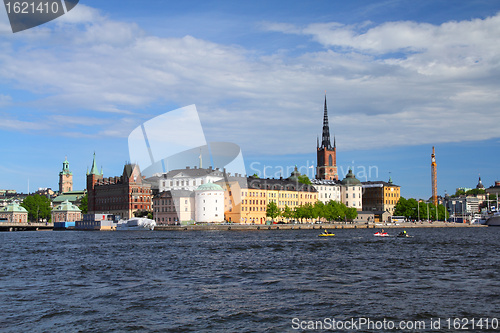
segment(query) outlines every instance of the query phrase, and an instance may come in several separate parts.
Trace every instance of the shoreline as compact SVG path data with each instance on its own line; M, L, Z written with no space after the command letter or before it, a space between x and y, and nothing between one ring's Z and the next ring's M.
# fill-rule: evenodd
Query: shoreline
M397 228L401 229L418 228L462 228L489 227L486 225L474 225L462 223L442 222L427 223L429 222L418 223L406 222L397 224L386 224L380 223L374 224L358 223L360 224L330 223L314 224L310 223L298 224L279 224L267 225L263 224L259 225L255 224L216 224L212 225L208 224L188 225L157 225L153 231L221 231L227 230L234 231L255 231L278 230L303 230L342 229L390 229Z

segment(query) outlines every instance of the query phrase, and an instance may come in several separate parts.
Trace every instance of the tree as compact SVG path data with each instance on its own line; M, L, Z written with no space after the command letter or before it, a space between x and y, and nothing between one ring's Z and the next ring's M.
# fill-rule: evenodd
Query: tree
M134 212L134 216L137 217L147 217L149 219L153 219L153 213L152 211L144 210L138 210Z
M82 214L87 214L88 212L88 194L85 194L85 195L81 200L79 207L81 211Z
M357 208L349 207L351 208L347 208L345 213L346 219L351 221L355 219L357 217L358 213L356 209Z
M466 192L465 194L469 196L470 195L478 196L476 195L480 194L484 194L486 193L484 189L479 189L475 188L477 189L472 189Z
M255 173L251 176L254 178L260 178L257 173Z
M41 196L36 194L34 195L30 195L26 197L21 205L23 207L28 211L28 219L33 222L43 220L50 221L51 217L51 211L50 200L45 196Z
M302 175L298 176L298 182L303 184L310 185L312 184L308 176L306 175Z
M288 220L293 217L293 212L290 207L286 205L282 213L281 212L281 216Z
M278 207L275 202L272 201L268 203L266 210L266 216L271 218L273 222L275 217L276 218L280 213L280 211Z
M317 200L313 206L313 217L316 218L324 218L325 212L325 206L322 201Z
M457 189L455 194L450 197L458 197L462 195L465 195L466 194L464 190L458 189Z

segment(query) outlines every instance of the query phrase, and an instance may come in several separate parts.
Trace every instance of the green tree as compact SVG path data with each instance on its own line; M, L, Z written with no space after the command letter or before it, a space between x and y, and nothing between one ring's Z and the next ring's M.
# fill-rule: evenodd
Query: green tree
M273 222L275 220L273 219L280 215L280 211L278 207L275 202L272 201L268 203L266 210L266 216L271 218Z
M316 218L325 218L325 214L326 210L325 211L325 206L322 201L317 200L313 206L313 217Z
M328 202L327 207L328 205L327 212L328 215L327 220L343 221L346 215L346 211L347 207L343 204L332 200Z
M260 178L257 173L255 173L251 176L254 178Z
M45 196L41 196L37 194L33 195L30 195L26 197L21 205L23 207L28 211L28 219L33 222L36 221L45 220L50 221L51 217L51 211L50 200Z
M306 175L302 175L298 176L298 182L303 184L310 185L312 184L308 176Z
M294 213L289 206L286 205L283 211L282 213L281 211L281 216L288 220L293 217Z
M467 190L466 195L472 195L477 196L479 194L484 194L486 193L484 189L472 189L468 191Z
M85 195L81 200L79 207L81 211L82 214L87 214L88 212L88 194L85 194Z
M134 216L137 217L145 217L151 219L153 219L153 213L152 211L144 210L138 210L134 212Z
M346 208L346 219L350 221L354 220L357 217L358 213L356 209L357 208L350 207L352 208Z
M455 194L450 197L458 197L462 195L465 195L466 194L464 190L458 189L457 189Z

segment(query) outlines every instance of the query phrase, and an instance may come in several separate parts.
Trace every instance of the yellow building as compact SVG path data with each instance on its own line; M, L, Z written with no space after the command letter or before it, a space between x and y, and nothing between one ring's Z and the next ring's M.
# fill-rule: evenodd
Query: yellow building
M318 198L317 192L313 186L301 184L294 180L292 177L288 179L263 179L251 177L229 177L227 181L221 181L217 183L225 189L225 218L228 222L252 224L265 224L268 218L266 216L267 206L270 202L274 202L282 212L288 206L292 210L301 205L308 203L314 204Z

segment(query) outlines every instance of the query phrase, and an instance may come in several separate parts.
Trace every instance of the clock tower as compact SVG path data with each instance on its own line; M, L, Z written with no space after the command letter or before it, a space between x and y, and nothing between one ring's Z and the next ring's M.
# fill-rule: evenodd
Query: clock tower
M338 180L338 175L336 163L336 147L335 136L333 147L331 146L327 107L326 95L325 94L324 111L323 127L322 136L322 141L320 146L319 142L319 138L317 144L317 166L316 177L317 179L332 180Z
M64 163L63 161L63 168L61 172L59 174L59 192L60 194L72 191L73 189L73 177L72 173L69 169L69 163L66 156Z

